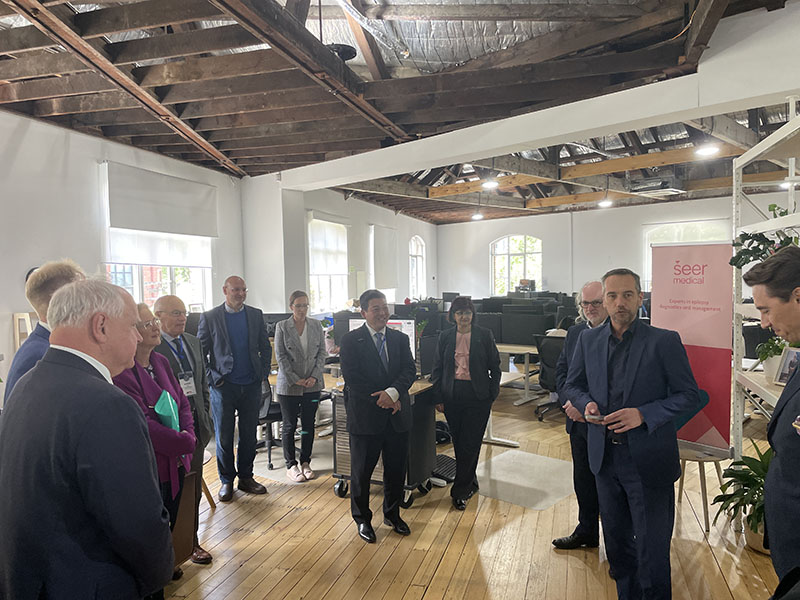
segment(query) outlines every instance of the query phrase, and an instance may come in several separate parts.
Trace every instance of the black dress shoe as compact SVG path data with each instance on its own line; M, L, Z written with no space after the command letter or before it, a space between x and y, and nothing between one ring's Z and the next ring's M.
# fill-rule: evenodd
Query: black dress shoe
M267 490L265 486L259 483L252 478L241 479L240 477L238 484L238 489L246 493L253 494L266 494Z
M229 502L232 500L233 492L233 488L232 483L222 483L220 488L218 497L221 502Z
M576 549L582 547L591 548L595 548L599 546L599 538L574 533L565 537L555 539L551 542L556 548L564 550Z
M453 507L457 510L463 511L466 509L467 505L467 499L464 499L452 498L452 503Z
M392 527L395 532L401 535L406 536L410 535L411 531L408 525L399 517L395 518L397 519L392 520L388 518L384 518L384 524Z
M370 543L376 543L376 535L374 530L370 523L358 523L358 534L365 542Z

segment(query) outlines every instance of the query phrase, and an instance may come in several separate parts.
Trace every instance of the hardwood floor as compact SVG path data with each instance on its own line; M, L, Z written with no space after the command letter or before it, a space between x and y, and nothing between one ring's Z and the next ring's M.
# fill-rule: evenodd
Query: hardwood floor
M200 543L215 556L212 565L183 564L184 576L166 589L167 598L208 599L393 599L559 600L616 598L614 582L610 579L604 550L554 551L550 540L570 533L576 524L577 506L574 493L543 512L482 496L473 498L463 513L451 509L448 488L435 488L402 513L413 532L406 539L390 531L380 520L381 489L373 487L372 505L378 542L369 546L359 539L349 513L349 500L336 497L332 491L333 480L328 475L303 484L267 482L269 495L250 496L237 493L234 501L211 510L204 499L201 503ZM698 470L695 465L688 469L682 501L677 506L672 551L673 598L681 600L765 600L778 583L769 558L745 548L743 536L722 518L704 535ZM542 423L535 420L532 404L516 407L511 404L522 392L504 388L493 412L494 434L520 441L520 450L570 461L570 451L562 414L549 414ZM755 416L746 424L745 435L765 445L765 421ZM214 460L206 465L206 480L216 496L218 485ZM719 492L716 476L707 468L709 499ZM484 446L482 458L506 450L498 447ZM439 452L452 453L449 447L439 447Z

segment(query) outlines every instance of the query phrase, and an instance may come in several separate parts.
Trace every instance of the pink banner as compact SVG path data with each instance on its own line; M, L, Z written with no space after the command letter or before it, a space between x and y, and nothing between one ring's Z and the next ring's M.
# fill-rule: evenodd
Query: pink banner
M731 354L733 308L732 293L732 268L729 264L732 248L730 243L699 244L653 246L652 251L652 276L651 322L655 326L676 331L681 335L698 386L709 394L709 404L678 432L679 439L727 450L730 442Z

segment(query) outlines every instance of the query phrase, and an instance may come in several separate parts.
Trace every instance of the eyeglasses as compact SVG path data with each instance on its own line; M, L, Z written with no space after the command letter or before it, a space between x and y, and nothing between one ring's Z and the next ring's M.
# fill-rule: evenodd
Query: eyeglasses
M171 311L159 311L160 315L165 313L175 318L177 318L181 316L187 317L189 313L188 311L184 311L175 310Z
M147 321L142 321L137 323L137 327L144 329L148 329L155 328L159 327L161 322L159 318L154 318Z
M309 308L309 304L305 303L306 304L300 304L296 303L292 305L293 308L302 309L307 309Z
M589 307L590 306L597 308L601 306L602 306L603 302L602 300L594 300L592 301L581 301L580 304L584 309Z

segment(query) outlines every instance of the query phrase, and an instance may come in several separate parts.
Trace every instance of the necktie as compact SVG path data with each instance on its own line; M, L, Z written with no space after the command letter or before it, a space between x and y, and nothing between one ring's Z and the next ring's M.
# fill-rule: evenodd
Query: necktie
M182 338L178 337L173 341L175 342L176 354L181 366L182 372L192 372L191 366L184 348Z
M385 369L388 371L388 356L386 351L385 338L383 333L377 332L375 335L377 342L378 353L381 360Z

